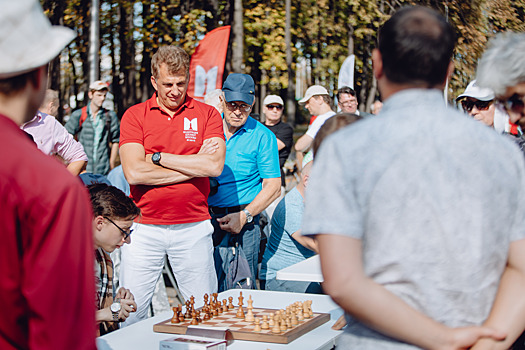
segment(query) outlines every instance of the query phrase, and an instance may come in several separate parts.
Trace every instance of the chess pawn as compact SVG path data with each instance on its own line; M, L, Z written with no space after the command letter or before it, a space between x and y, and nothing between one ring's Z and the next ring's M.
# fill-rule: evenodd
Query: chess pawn
M286 327L289 329L293 328L292 327L291 320L288 316L286 319Z
M265 330L269 329L270 328L268 323L268 319L266 315L263 315L262 321L262 325L261 328Z
M270 317L269 321L269 325L270 327L274 326L274 321L273 317Z
M192 318L191 325L198 325L198 321L196 312L194 311L192 314Z
M287 330L287 328L285 320L282 320L280 326L280 330L283 332Z
M271 330L271 332L276 334L281 333L281 328L280 330L279 322L275 321L274 320L274 324Z
M179 323L178 312L178 308L176 307L172 307L172 310L174 314L173 315L172 320L171 318L171 323Z
M219 314L217 309L215 307L212 311L213 316L218 316Z
M228 310L227 300L225 299L223 299L223 303L222 310L223 312L227 312Z
M298 325L298 320L296 314L293 313L291 317L291 325L294 326Z
M244 319L245 317L245 316L244 312L242 308L242 304L241 306L239 306L236 316L236 318L239 318Z
M299 310L297 314L297 317L299 321L303 321L304 319L303 313L302 310Z
M250 322L254 322L255 319L251 308L250 310L248 307L248 311L246 316L245 321Z
M261 332L261 329L260 320L261 319L257 318L255 320L254 332Z
M233 301L233 297L230 296L228 299L229 300L228 309L234 309Z

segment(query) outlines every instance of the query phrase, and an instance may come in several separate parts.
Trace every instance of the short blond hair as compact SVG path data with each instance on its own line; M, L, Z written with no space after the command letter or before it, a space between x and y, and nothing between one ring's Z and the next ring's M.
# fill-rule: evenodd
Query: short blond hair
M161 64L166 64L170 74L176 74L182 72L189 76L190 63L190 59L188 54L181 48L177 46L170 45L168 46L161 46L153 56L152 58L151 69L153 77L158 78Z

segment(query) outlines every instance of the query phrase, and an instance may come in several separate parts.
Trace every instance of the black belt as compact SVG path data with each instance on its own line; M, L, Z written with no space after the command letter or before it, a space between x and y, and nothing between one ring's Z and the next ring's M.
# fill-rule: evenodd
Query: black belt
M239 212L248 206L246 205L238 205L240 206L224 207L220 207L210 206L209 209L210 213L213 214L227 214L232 213Z

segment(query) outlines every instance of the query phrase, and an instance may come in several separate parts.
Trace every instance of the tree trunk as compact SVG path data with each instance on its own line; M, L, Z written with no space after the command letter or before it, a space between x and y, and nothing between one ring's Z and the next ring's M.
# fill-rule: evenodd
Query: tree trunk
M294 80L295 76L292 67L293 58L291 48L291 0L286 0L285 3L286 16L285 25L285 37L286 55L286 59L288 79L288 84L285 103L286 107L286 111L287 121L288 122L295 126L295 115L296 111L295 98L295 84Z
M232 71L238 73L242 73L243 55L244 37L243 14L243 7L242 0L234 0L234 12L233 29L234 39L232 47Z
M133 7L125 1L120 3L119 40L121 45L120 70L124 78L122 85L122 90L123 110L125 110L135 103L136 99L135 80L135 63L134 65L135 51L133 37L131 34L133 29Z

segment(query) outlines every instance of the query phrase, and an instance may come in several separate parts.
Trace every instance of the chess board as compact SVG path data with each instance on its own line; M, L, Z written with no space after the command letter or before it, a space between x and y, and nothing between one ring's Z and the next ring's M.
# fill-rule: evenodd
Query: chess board
M236 318L237 309L233 309L216 316L209 320L204 321L197 326L202 327L218 327L230 329L234 339L241 340L287 344L330 320L330 314L326 313L313 313L313 317L311 318L298 321L298 325L279 333L272 333L272 328L255 332L253 323ZM155 324L153 328L154 332L178 334L186 334L187 327L191 324L191 319L181 323L172 324L170 319L165 321ZM254 308L252 310L255 317L260 318L265 314L269 318L277 309Z

